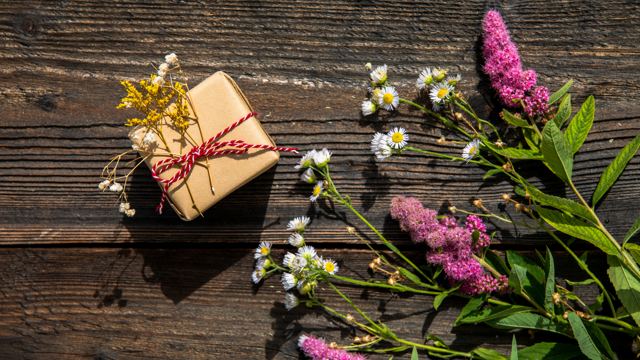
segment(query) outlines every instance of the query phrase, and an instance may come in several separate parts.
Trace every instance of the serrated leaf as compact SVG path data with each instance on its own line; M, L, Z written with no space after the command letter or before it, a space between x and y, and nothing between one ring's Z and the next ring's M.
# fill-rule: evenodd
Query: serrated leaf
M526 277L524 283L522 284L524 292L533 298L534 301L538 304L543 304L545 297L545 290L544 286L545 272L541 267L537 265L527 258L513 251L509 250L507 252L507 258L511 266L517 265L526 269Z
M549 224L557 230L574 237L586 240L606 253L612 255L621 256L618 250L615 246L605 235L602 231L577 219L555 211L539 207L538 212Z
M418 353L416 348L414 345L412 352L411 360L419 360L418 357Z
M543 342L541 343L537 343L531 346L521 350L518 353L520 360L568 360L580 355L582 354L579 347L572 344L564 343L547 343Z
M566 323L557 321L553 322L549 319L536 313L524 312L515 314L499 319L487 321L485 323L497 329L520 329L522 328L543 330L558 333L570 337L572 337L567 327Z
M532 198L543 205L550 206L562 211L566 211L579 216L588 220L597 225L598 220L588 208L571 200L551 195L545 194L533 187L527 187L526 190Z
M481 308L487 300L489 298L489 294L484 293L476 295L470 299L466 306L462 309L461 313L455 322L453 326L458 326L463 323L461 322L465 317Z
M587 279L587 280L577 282L569 281L571 280L566 280L567 284L571 285L572 286L582 285L586 285L590 284L595 283L595 280L591 279Z
M504 108L502 113L504 120L511 124L515 126L522 127L529 127L529 123L525 120L515 116L505 109Z
M575 337L583 354L592 360L600 360L602 359L615 360L615 357L612 352L606 339L598 327L588 322L583 321L574 311L568 314L568 319Z
M402 275L404 277L413 282L417 284L420 284L421 282L418 276L417 276L408 270L404 268L400 267L397 267L400 272Z
M448 349L450 349L449 348L441 338L435 335L429 334L428 336L427 334L426 340L432 340L434 341L434 345L437 347Z
M510 274L510 270L500 256L492 250L488 249L485 254L485 258L484 259L491 267L497 271L502 275L508 276Z
M587 306L589 310L593 313L594 313L597 311L601 308L604 301L604 293L600 293L597 297L596 302Z
M554 117L551 122L554 122L557 126L560 130L566 121L567 121L571 114L571 95L568 93L560 104L556 113Z
M616 257L608 256L607 259L610 266L608 270L609 277L616 290L619 299L637 324L640 324L640 280L633 274L631 270Z
M549 121L543 130L542 137L541 151L543 155L545 163L553 173L566 183L571 183L573 160L571 149L567 143L555 122Z
M512 265L511 273L508 280L508 285L511 286L516 294L522 294L523 290L524 282L525 284L526 278L527 270L519 265Z
M632 236L639 230L640 230L640 216L635 222L631 228L629 230L625 236L624 240L623 241L623 245L627 243Z
M640 146L640 135L639 135L623 148L609 166L603 172L597 187L592 198L592 206L595 206L617 179L633 156L634 156Z
M640 264L640 246L636 244L632 243L627 243L623 246L629 251L636 262L636 263Z
M550 314L554 314L554 308L553 295L555 292L555 275L554 260L552 255L548 247L546 249L545 274L546 274L545 287L545 298L544 302L545 308Z
M554 93L550 96L548 101L547 102L548 105L552 105L558 101L567 93L570 88L572 84L572 79L570 79L563 87Z
M518 355L517 344L515 335L513 335L512 340L512 347L511 351L510 360L518 360Z
M584 142L594 122L595 102L593 96L590 96L585 102L578 113L577 113L569 124L564 134L565 139L571 148L572 150L572 154L575 154L580 148Z
M506 360L508 359L501 354L493 350L485 349L483 348L479 348L472 351L472 354L475 355L474 359L487 360Z
M484 176L483 180L485 180L490 177L497 174L501 174L502 172L502 170L500 169L492 169L488 171L487 171L485 175Z
M501 305L488 308L489 309L480 310L470 314L461 321L461 323L466 324L475 323L479 323L501 318L514 314L518 313L535 311L535 309L527 306L513 305Z

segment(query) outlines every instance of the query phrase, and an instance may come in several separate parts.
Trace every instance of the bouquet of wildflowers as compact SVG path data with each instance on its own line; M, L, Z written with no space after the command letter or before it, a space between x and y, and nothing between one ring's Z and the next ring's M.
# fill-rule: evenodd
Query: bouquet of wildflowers
M474 200L475 212L450 206L450 214L439 214L412 197L398 196L390 204L390 215L416 244L425 247L425 265L417 265L408 259L354 208L348 196L342 196L330 176L330 150L309 151L295 168L304 170L300 180L313 185L310 201L329 201L349 208L403 263L394 264L363 239L353 227L346 230L368 244L374 260L369 265L372 277L368 282L339 275L337 261L324 258L305 242L304 232L311 219L304 217L293 219L288 228L293 232L288 242L298 250L286 254L281 266L271 258L271 243L262 243L256 253L257 264L253 277L255 283L271 273L280 272L285 290L285 307L290 309L302 303L310 307L318 307L343 320L363 333L346 344L328 343L312 334L301 334L298 347L311 359L361 359L364 352L395 352L412 351L412 359L418 359L420 348L432 357L450 358L454 357L493 360L516 359L617 359L602 330L618 333L640 341L640 246L630 241L640 227L640 218L620 242L612 237L598 217L594 207L620 175L640 146L640 135L625 146L603 173L589 201L575 188L572 173L573 159L588 135L594 120L595 100L590 96L571 119L571 81L551 95L546 87L537 85L537 74L532 70L523 70L517 50L499 13L489 10L484 19L484 70L490 78L493 90L504 107L500 117L509 124L520 129L528 147L511 147L506 144L493 124L478 117L459 89L462 79L441 68L425 68L417 77L417 89L429 92L430 104L419 104L403 99L389 81L389 69L385 64L370 72L369 96L362 104L363 115L367 116L381 110L394 111L403 103L416 107L458 132L458 140L439 139L438 144L462 144L459 157L414 148L409 145L409 133L397 126L387 133L376 133L371 140L371 151L380 162L409 151L486 168L485 178L500 175L514 184L514 194L502 194L503 201L514 206L520 218L514 219L489 211L480 199ZM447 297L454 296L470 299L454 325L479 324L493 328L552 332L558 335L558 343L540 343L518 350L514 335L511 354L507 355L481 348L466 353L450 349L438 336L428 335L422 344L399 338L390 327L362 311L357 304L339 291L340 283L436 297L433 304L436 310ZM590 278L582 282L566 281L572 288L595 283L601 291L594 304L586 304L573 292L557 283L553 254L547 249L533 261L513 251L506 251L506 261L490 248L493 235L486 232L485 217L546 233L569 254ZM519 173L523 165L529 167L539 161L567 185L579 201L555 196L537 188ZM607 254L609 279L616 291L614 295L605 288L605 279L598 279L587 266L587 251L578 257L570 247L574 239L584 240ZM319 284L325 284L355 309L356 315L343 314L327 306L319 297ZM465 214L467 219L460 220L453 214ZM560 234L567 234L572 239L566 242Z

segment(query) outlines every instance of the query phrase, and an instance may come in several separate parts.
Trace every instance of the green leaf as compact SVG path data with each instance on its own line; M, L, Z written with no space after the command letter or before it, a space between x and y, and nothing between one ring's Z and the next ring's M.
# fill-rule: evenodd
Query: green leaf
M523 286L526 280L527 270L519 265L512 265L511 273L508 280L508 285L512 287L517 294L522 294L523 290Z
M597 187L593 195L592 202L592 206L595 206L597 203L613 184L617 179L633 156L634 156L640 146L640 135L639 135L623 148L609 166L603 172Z
M588 255L588 251L586 251L582 253L579 258L586 267L586 265Z
M566 290L561 287L558 287L557 290L559 294L563 295L569 299L572 300L578 300L578 298L573 292Z
M627 243L632 236L640 229L640 216L629 230L625 236L624 240L623 241L623 245Z
M584 142L594 122L595 102L593 96L590 96L585 102L578 113L574 117L568 126L564 134L566 140L572 150L572 154L575 154L580 148Z
M566 183L571 183L573 160L571 149L557 126L553 121L549 121L545 127L542 134L542 140L541 151L543 155L545 163L553 173Z
M619 259L615 257L608 256L607 259L610 266L608 270L609 277L616 290L618 297L624 306L631 315L637 324L640 324L640 281L625 264L621 263Z
M500 256L492 250L488 249L485 254L485 258L484 259L491 267L497 271L502 275L508 276L510 274L510 270Z
M615 246L600 230L577 219L555 211L539 207L538 212L549 224L557 230L574 237L582 239L587 241L594 245L606 253L611 255L620 256L618 249Z
M501 148L492 144L488 142L484 142L483 145L500 155L506 156L513 160L543 160L543 155L539 152L535 152L531 150L506 147Z
M417 276L408 270L404 268L400 267L397 267L400 272L401 272L402 276L417 284L420 284L421 282L418 276Z
M483 348L479 348L472 351L472 354L475 355L474 359L487 360L506 360L508 359L501 354L493 350L485 349Z
M515 335L513 335L512 340L512 348L511 353L510 360L518 360L518 355L517 344Z
M570 286L582 285L586 285L590 284L595 283L595 280L591 279L589 279L582 281L578 282L574 282L569 280L566 280L567 284L572 285Z
M525 306L515 305L501 305L497 306L491 307L487 309L474 312L470 314L461 321L461 323L466 324L475 323L479 323L501 318L514 314L518 313L536 311L534 308Z
M484 176L483 180L485 180L490 177L497 174L501 174L502 172L502 170L500 169L492 169L488 171L487 171L485 175Z
M439 310L438 309L442 302L448 295L448 293L444 292L435 297L434 301L433 306L435 310Z
M542 342L521 350L518 353L520 360L568 360L577 356L581 355L580 348L572 344L564 343L548 343Z
M419 360L418 357L418 353L416 348L414 345L412 352L411 360Z
M570 88L572 84L572 79L570 79L564 86L549 97L549 99L547 103L548 105L552 105L558 101L567 93Z
M547 252L545 266L545 272L546 276L545 285L545 298L544 302L545 308L550 314L554 314L554 308L553 295L555 292L555 277L554 260L552 255L550 251L547 246L546 250Z
M631 254L634 259L635 259L636 263L640 264L640 246L636 244L632 243L626 243L624 246Z
M592 360L599 360L604 359L615 360L615 357L612 352L606 339L598 327L592 324L584 321L575 313L571 312L568 316L568 320L570 324L576 340L577 340L583 354Z
M598 223L598 220L588 208L571 200L551 195L545 194L533 187L526 187L526 190L533 199L544 205L550 206L562 211L566 211L575 215L580 216L596 224Z
M470 314L475 312L482 307L489 297L489 294L484 293L476 295L470 299L466 306L462 309L461 313L456 321L455 320L454 326L458 326L462 324L462 320Z
M545 297L545 288L543 284L545 277L545 271L540 267L527 258L513 251L509 250L507 252L507 258L511 266L517 265L526 269L526 277L524 283L522 284L524 292L531 296L537 304L543 304Z
M428 336L427 334L426 340L432 340L434 341L434 345L437 347L448 349L450 349L449 348L441 338L435 335L433 335L429 334Z
M567 121L571 114L571 96L569 93L563 100L559 106L557 112L552 120L557 126L560 130L566 121Z
M505 109L504 108L502 113L504 120L511 124L515 126L522 127L529 127L529 123L525 120L515 116L509 112Z
M600 293L597 297L596 302L592 304L588 305L589 310L593 313L594 313L600 309L601 308L604 301L604 293Z
M540 138L537 133L533 129L523 128L523 134L526 141L529 146L532 150L536 152L540 152L541 139Z
M572 337L567 326L566 322L561 322L559 321L553 322L549 319L536 313L524 312L515 314L499 319L486 321L486 324L498 329L520 329L522 328L543 330L558 333L570 337Z

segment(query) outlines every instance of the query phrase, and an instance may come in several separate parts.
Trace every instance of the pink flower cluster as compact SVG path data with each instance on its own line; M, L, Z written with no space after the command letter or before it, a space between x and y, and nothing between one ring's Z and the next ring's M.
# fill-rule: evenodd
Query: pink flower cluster
M503 103L508 107L517 107L521 105L513 100L522 100L526 106L525 110L529 116L546 112L548 108L547 104L549 93L547 88L541 86L534 89L537 81L537 74L532 70L523 71L521 62L515 44L511 41L509 33L499 13L491 9L485 16L483 25L484 31L484 38L483 55L486 61L484 69L489 76L493 87L497 92Z
M323 339L315 337L312 335L300 335L298 345L302 350L306 356L314 360L366 360L365 356L357 353L351 353L341 349L332 349Z
M398 220L402 230L409 233L413 241L417 243L426 243L431 249L426 256L428 262L434 265L441 265L451 285L464 282L458 290L466 294L473 295L497 290L501 292L508 291L507 278L502 275L498 280L486 273L483 267L472 255L477 254L490 243L490 238L486 233L486 227L480 218L474 215L468 216L465 225L459 227L455 218L449 217L438 219L436 210L424 208L419 200L409 197L400 196L393 199L390 208L392 218ZM474 244L472 235L476 229L479 233L479 240Z

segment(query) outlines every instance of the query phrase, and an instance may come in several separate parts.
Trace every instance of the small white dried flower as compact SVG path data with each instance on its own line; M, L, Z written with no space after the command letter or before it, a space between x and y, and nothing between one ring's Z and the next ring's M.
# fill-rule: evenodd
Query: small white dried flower
M110 185L110 181L109 180L105 180L98 184L100 190L104 190L106 187Z
M110 185L109 190L113 192L121 192L123 190L123 186L120 184L116 182L114 182L114 183Z
M135 215L136 211L135 209L128 209L130 210L126 210L125 213L128 217L133 217Z
M178 61L177 57L175 53L172 53L165 56L165 62L171 65L177 65Z
M154 84L158 84L156 85L162 86L166 83L165 79L162 76L158 76L154 78L152 82Z
M124 213L126 211L130 209L130 203L120 203L119 210L119 212Z
M142 141L145 146L148 146L155 142L155 136L152 132L148 132L145 136Z
M167 72L168 71L170 67L169 64L165 63L163 63L159 66L159 70L165 72Z

